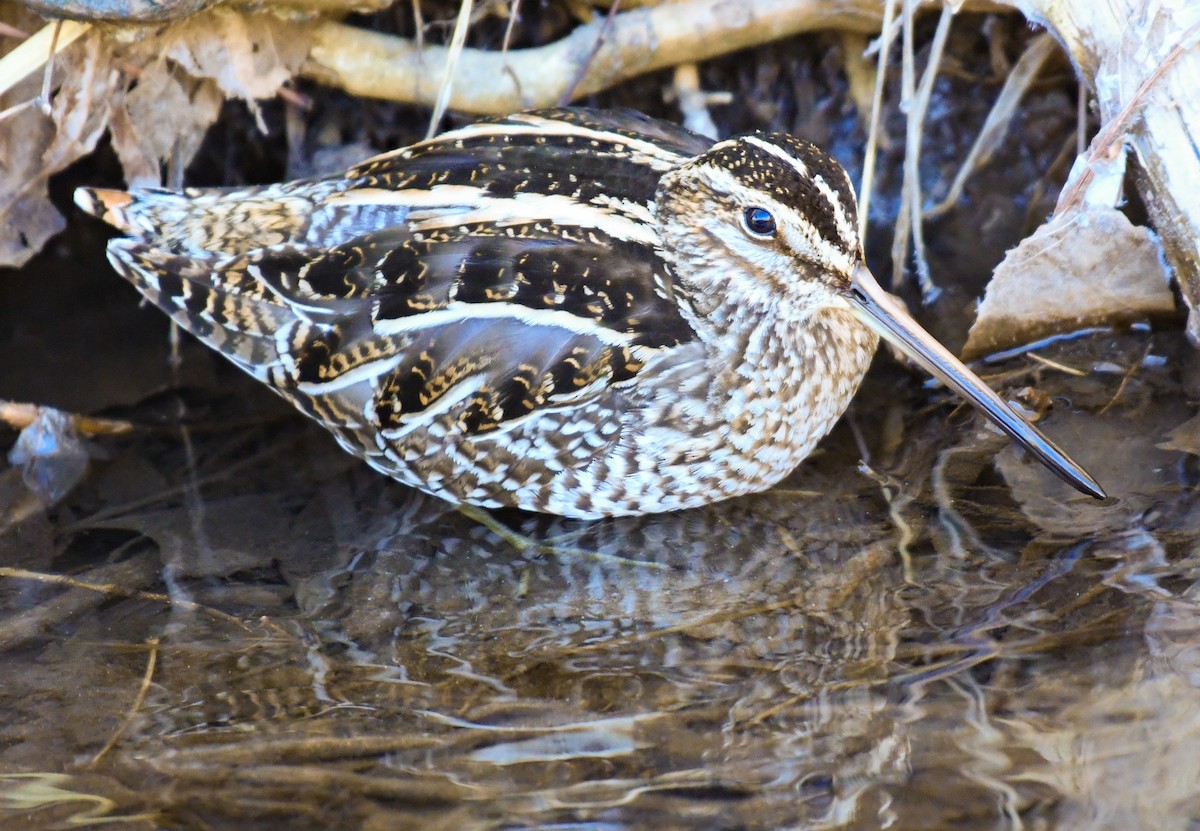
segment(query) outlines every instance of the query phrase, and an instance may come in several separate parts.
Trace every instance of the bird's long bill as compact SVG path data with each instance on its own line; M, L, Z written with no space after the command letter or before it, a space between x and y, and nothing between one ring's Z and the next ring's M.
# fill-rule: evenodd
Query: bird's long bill
M1091 476L1037 429L1017 413L968 368L921 327L892 296L883 290L866 267L860 264L854 274L850 295L856 315L868 326L919 364L984 413L999 427L1065 481L1080 491L1097 498L1105 498L1105 492Z

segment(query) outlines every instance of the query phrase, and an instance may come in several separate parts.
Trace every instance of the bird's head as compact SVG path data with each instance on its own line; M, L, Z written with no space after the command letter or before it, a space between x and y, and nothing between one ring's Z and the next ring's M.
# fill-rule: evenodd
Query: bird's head
M781 133L744 135L724 141L662 176L654 204L662 238L676 259L684 286L692 290L693 300L700 308L727 300L757 306L759 299L775 310L781 303L800 315L830 307L847 309L846 293L861 257L856 204L849 177L833 158L806 141Z
M864 263L858 228L857 205L849 178L838 162L808 142L778 132L739 136L719 143L662 176L655 197L656 217L664 247L677 266L679 283L699 315L740 319L784 318L802 326L817 314L871 329L964 397L1051 469L1082 492L1101 498L1105 493L1091 476L1013 409L918 324L893 297L879 286ZM750 311L749 315L730 314L731 307Z

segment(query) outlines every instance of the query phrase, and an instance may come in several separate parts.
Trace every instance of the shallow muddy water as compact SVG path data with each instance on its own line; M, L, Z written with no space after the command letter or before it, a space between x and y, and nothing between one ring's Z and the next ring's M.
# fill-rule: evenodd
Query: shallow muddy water
M1110 489L1106 504L1076 496L972 416L929 405L942 399L893 368L872 374L850 417L875 454L873 475L855 468L860 454L844 423L818 455L775 491L698 511L588 524L506 513L497 518L542 547L522 550L438 501L386 482L347 458L319 431L272 413L265 425L109 440L108 457L61 507L11 528L0 541L3 678L0 688L0 816L6 829L45 828L98 820L128 828L1004 828L1191 828L1200 816L1200 620L1195 457L1159 447L1190 415L1182 386L1196 362L1176 332L1106 334L1043 350L1043 356L1089 373L1078 379L1024 358L1004 364L1010 387L1033 381L1057 402L1043 423ZM1194 424L1176 433L1175 444L1196 446Z

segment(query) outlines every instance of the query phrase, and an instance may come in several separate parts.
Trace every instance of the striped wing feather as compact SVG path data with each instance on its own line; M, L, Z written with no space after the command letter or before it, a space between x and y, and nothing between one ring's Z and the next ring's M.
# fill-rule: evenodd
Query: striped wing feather
M477 440L520 423L539 411L561 410L604 398L600 411L614 418L621 408L621 389L655 352L695 338L681 311L671 270L658 251L647 208L661 173L708 146L706 139L632 115L559 109L484 122L366 162L338 178L249 190L129 194L83 193L79 203L135 236L110 243L110 258L122 273L180 324L332 428L342 442L386 468L406 438L435 424L448 441Z
M703 153L713 142L688 130L660 122L631 111L597 111L582 109L560 109L521 114L480 122L431 140L370 159L349 171L348 176L369 184L395 188L459 185L479 186L488 193L502 198L524 192L567 195L583 203L617 198L646 205L653 197L659 175L685 159Z

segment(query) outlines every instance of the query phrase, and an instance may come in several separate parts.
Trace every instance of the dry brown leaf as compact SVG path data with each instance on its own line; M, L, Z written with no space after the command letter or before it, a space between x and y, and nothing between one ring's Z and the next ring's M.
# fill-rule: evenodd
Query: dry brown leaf
M173 159L184 166L197 152L207 129L218 117L222 98L212 81L196 81L175 70L164 60L147 67L140 76L138 85L124 97L124 106L115 109L110 126L112 141L129 185L158 185L161 181L161 163Z
M217 119L223 98L236 97L249 101L274 96L300 65L308 51L309 22L285 20L268 13L243 14L221 7L166 28L160 36L142 40L127 57L142 68L137 84L125 97L125 104L114 113L111 126L113 141L129 184L158 184L161 180L160 163L168 161L182 169L198 150L208 127Z
M54 138L43 154L43 175L47 176L64 168L79 158L93 150L106 129L113 101L121 86L120 74L113 68L111 51L98 32L92 31L74 51L62 83L54 97L50 118L55 127Z
M194 77L212 79L226 96L251 101L272 97L299 68L308 55L312 23L303 21L282 19L270 13L245 14L224 8L217 8L172 27L161 42L161 53L172 60Z
M48 178L93 150L106 127L117 82L117 74L111 70L110 55L98 35L93 34L64 61L64 80L55 96L49 117L36 107L30 107L3 123L3 180L0 184L0 266L19 266L40 250L47 240L63 228L63 219L49 201ZM24 95L32 97L42 79L36 78L14 88L14 97Z
M1113 325L1175 314L1175 305L1157 238L1146 228L1133 225L1121 212L1110 208L1093 208L1057 216L1010 252L996 270L962 353L967 360L1057 334L1096 325Z
M0 121L0 266L21 266L64 226L63 219L49 201L47 179L93 149L105 130L111 128L113 143L131 185L155 185L161 182L163 161L182 170L198 150L207 128L217 118L223 98L236 97L250 101L270 97L296 72L308 53L312 23L300 20L286 20L269 13L244 14L221 7L148 35L145 30L128 30L138 37L126 44L95 31L56 57L51 89L56 89L49 115L30 105ZM32 101L42 92L42 77L39 73L18 84L0 100L0 109ZM19 8L0 0L0 20L26 30L37 29L41 21ZM138 79L130 90L130 72Z
M48 239L63 228L63 219L50 203L47 187L49 177L92 150L104 129L112 90L113 76L107 71L109 56L98 36L91 36L57 59L55 77L64 79L49 115L36 106L28 106L0 121L0 266L18 267L39 251ZM33 101L41 93L42 77L39 73L17 84L0 101L0 110ZM9 7L0 7L0 20L28 29L37 29L37 21Z
M19 267L40 250L48 239L62 229L65 221L49 201L46 176L42 175L41 150L53 139L54 129L48 117L34 108L30 108L6 120L3 145L0 149L0 266ZM22 83L13 92L18 95L25 91L35 94ZM24 141L11 141L17 135L24 136Z

